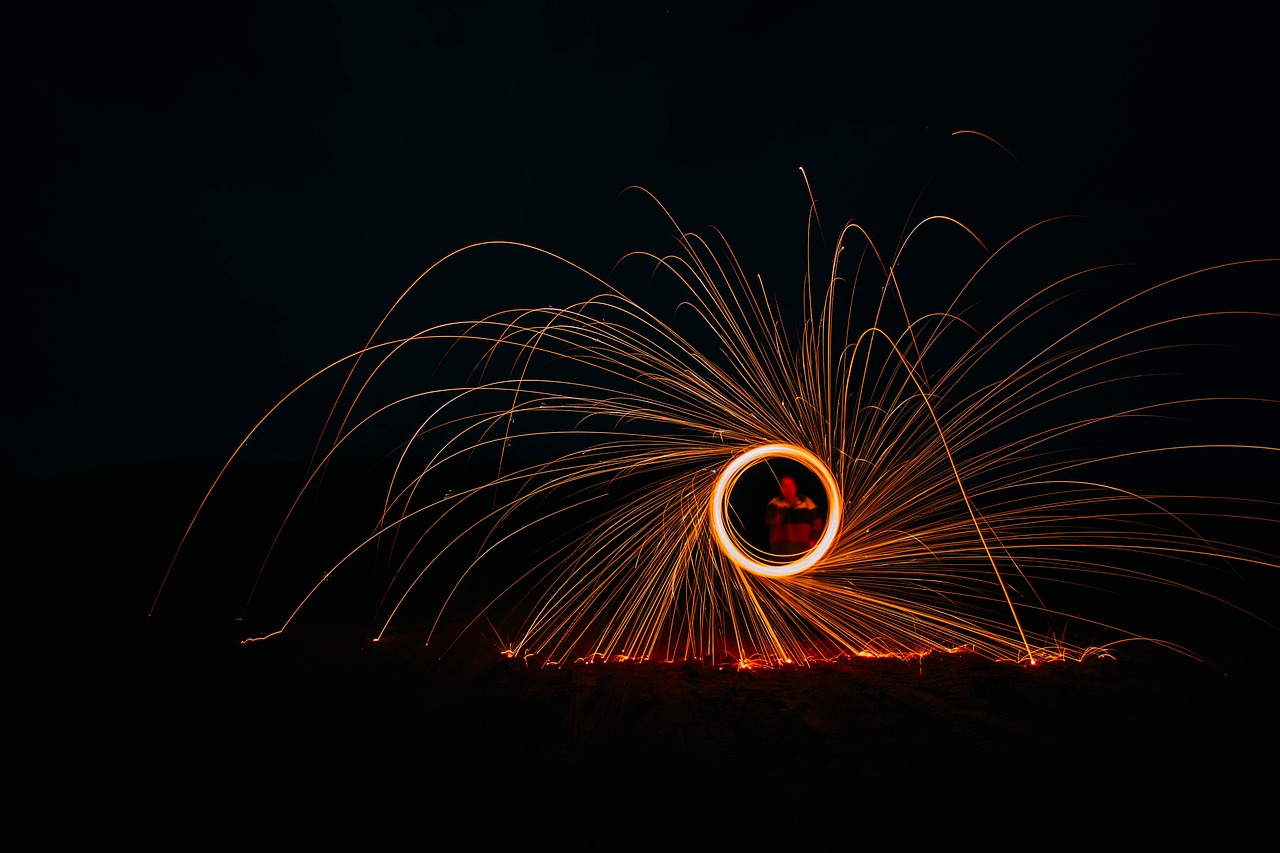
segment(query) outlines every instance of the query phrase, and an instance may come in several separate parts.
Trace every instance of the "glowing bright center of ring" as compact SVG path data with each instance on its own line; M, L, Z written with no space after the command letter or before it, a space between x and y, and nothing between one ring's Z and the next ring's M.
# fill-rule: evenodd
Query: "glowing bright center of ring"
M720 474L715 484L709 509L712 532L722 553L736 565L745 570L764 577L789 577L805 572L822 560L838 534L843 503L837 482L825 463L809 451L791 444L778 443L755 447L735 457ZM741 538L728 521L727 511L728 497L739 478L753 464L770 458L785 458L800 462L819 477L826 492L828 508L826 523L821 537L813 548L793 562L765 562L745 551Z

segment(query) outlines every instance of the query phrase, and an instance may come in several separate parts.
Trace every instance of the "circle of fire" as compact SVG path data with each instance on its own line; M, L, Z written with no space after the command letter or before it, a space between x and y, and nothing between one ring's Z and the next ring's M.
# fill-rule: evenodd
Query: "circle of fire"
M794 576L809 570L821 561L835 541L839 531L842 500L839 487L829 468L814 453L792 444L777 443L755 447L735 457L724 469L716 481L709 506L711 528L717 544L723 554L738 567L760 576L777 578ZM735 484L745 471L754 464L771 458L785 458L800 462L817 475L823 484L829 505L828 519L822 536L815 546L797 560L790 562L763 562L743 548L740 538L727 521L727 499Z

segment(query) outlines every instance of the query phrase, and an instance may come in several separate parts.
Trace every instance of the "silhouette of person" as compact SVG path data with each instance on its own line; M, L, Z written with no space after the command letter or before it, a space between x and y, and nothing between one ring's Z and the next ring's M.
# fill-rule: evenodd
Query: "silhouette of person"
M766 509L765 520L770 532L770 553L781 556L794 556L804 554L816 545L824 524L824 520L815 503L809 498L799 492L795 478L783 475L779 482L780 494L770 499Z

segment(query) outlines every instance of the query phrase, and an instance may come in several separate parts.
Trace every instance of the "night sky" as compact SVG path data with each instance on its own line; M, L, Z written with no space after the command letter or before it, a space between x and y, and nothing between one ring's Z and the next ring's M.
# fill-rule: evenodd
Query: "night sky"
M972 185L946 199L957 215L1005 225L1052 214L1086 214L1101 222L1116 259L1179 268L1279 254L1275 20L1248 3L1173 11L1163 4L1081 4L1012 16L959 5L939 13L796 2L744 13L733 3L512 3L373 4L22 4L5 15L10 97L11 264L6 289L6 399L0 473L46 477L140 463L222 459L271 404L312 371L359 346L395 297L431 262L474 240L513 240L542 246L605 276L624 251L670 249L672 229L630 184L650 189L688 230L723 229L746 268L783 294L803 276L807 173L826 224L855 219L891 248L922 191L939 172L970 177ZM454 279L417 305L415 325L474 318L500 308L552 304L587 294L545 266L504 259L470 283ZM950 136L961 128L990 134L1019 158L998 163L992 146ZM1023 209L995 209L1013 197Z

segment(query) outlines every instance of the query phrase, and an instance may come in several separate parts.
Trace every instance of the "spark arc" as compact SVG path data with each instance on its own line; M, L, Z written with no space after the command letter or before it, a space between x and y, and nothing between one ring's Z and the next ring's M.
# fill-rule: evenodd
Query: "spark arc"
M793 286L781 290L746 272L723 233L712 241L685 229L658 203L677 240L676 250L625 254L608 281L564 258L529 244L493 241L462 247L431 265L395 299L364 345L305 379L262 417L229 458L195 511L200 516L239 451L322 381L335 389L301 488L275 528L266 557L237 564L247 596L240 618L254 641L274 636L341 594L364 566L377 574L367 603L375 640L394 630L423 630L426 644L443 647L487 625L502 653L544 666L577 661L699 661L747 666L799 665L849 656L916 656L961 650L1023 663L1100 655L1120 642L1151 638L1119 623L1109 603L1143 589L1218 605L1232 598L1208 587L1233 572L1280 570L1280 557L1234 535L1247 524L1270 532L1276 502L1163 483L1182 460L1275 466L1280 456L1273 430L1280 394L1250 387L1246 343L1274 341L1278 313L1234 305L1225 289L1235 277L1274 276L1276 259L1235 262L1154 281L1120 264L1087 264L1065 275L1056 259L1081 249L1066 217L984 235L953 215L931 214L909 228L888 253L853 219L837 230L819 228L811 194L805 259ZM488 257L513 251L550 268L590 294L561 306L503 307L480 319L419 326L415 310L436 291L480 286ZM803 466L826 493L825 518L817 542L794 559L752 544L765 511L751 491L774 459ZM303 526L334 462L371 444L385 464L368 499L324 517L360 520L320 565L314 529ZM177 550L193 546L194 516ZM642 290L654 307L626 295Z

